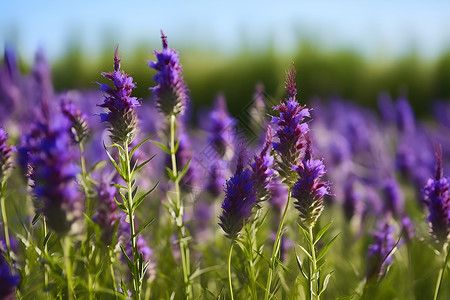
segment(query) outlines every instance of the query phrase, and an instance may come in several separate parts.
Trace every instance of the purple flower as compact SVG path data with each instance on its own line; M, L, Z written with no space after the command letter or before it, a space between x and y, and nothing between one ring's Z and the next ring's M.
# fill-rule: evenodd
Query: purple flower
M234 175L226 182L225 189L225 198L222 204L222 213L220 217L220 225L229 239L235 239L238 235L245 223L247 222L251 215L253 206L256 204L256 195L253 186L254 182L252 178L252 173L250 169L244 169L244 165L242 156L239 156L236 171Z
M398 216L402 215L404 208L404 202L402 192L400 187L397 181L393 178L389 178L385 180L383 188L384 200L385 200L384 205L384 212L392 215L393 216Z
M450 208L449 185L449 179L443 176L443 172L441 156L441 150L439 150L436 155L437 160L435 178L429 178L423 192L424 199L429 209L429 215L427 219L431 224L431 232L435 239L439 243L443 243L447 241L450 230Z
M397 111L396 109L397 115L397 126L399 130L403 133L410 133L414 132L415 128L415 120L414 113L411 106L406 98L401 98L397 100Z
M75 180L78 173L78 169L73 162L79 159L71 148L71 139L69 135L69 131L70 125L67 119L58 115L47 123L35 123L31 134L25 137L20 151L22 156L27 156L21 160L28 163L32 170L30 177L33 182L33 190L36 197L35 204L36 213L45 215L48 226L61 236L65 235L70 231L73 233L79 233L80 229L78 222L82 217L82 206L81 199L82 195L79 191Z
M323 210L323 197L326 195L330 195L328 182L321 182L322 177L326 174L325 166L321 160L316 160L312 158L311 153L310 141L308 137L307 145L304 158L301 164L297 166L293 166L293 169L298 173L298 178L292 189L292 197L296 199L294 203L295 208L299 211L301 222L307 227L313 226L316 222Z
M20 276L11 274L11 270L10 267L5 260L1 254L0 255L0 297L1 299L10 300L15 299L14 295L16 289L20 282Z
M367 265L366 276L368 280L374 280L378 281L384 273L387 267L392 261L392 256L391 256L393 249L395 246L395 242L393 238L394 227L390 225L386 222L378 223L378 229L373 232L373 243L369 246L367 254Z
M4 183L4 182L8 176L10 171L13 166L12 153L16 151L15 147L7 145L8 136L4 129L0 127L0 187L1 189Z
M107 245L111 245L113 241L113 235L115 231L116 224L118 220L118 216L116 212L118 206L114 198L117 192L117 188L104 181L102 181L97 187L96 191L98 199L97 200L97 214L93 217L93 221L98 224L102 231L101 240Z
M295 98L296 92L294 78L295 80L295 70L292 65L290 69L287 73L286 88L286 94L288 98L278 106L272 108L280 112L279 117L272 117L271 123L277 126L275 137L278 137L278 142L273 142L273 148L276 154L277 170L286 184L291 185L294 183L297 176L291 165L300 165L303 155L302 151L304 147L304 135L309 129L306 121L310 116L309 110L304 106L300 105Z
M209 117L210 121L208 125L209 136L208 141L208 146L212 147L219 157L227 161L229 161L233 158L234 154L235 146L234 144L235 140L235 134L234 127L236 122L234 118L231 117L227 109L225 97L221 94L220 94L215 102L213 111L211 112Z
M103 76L111 80L114 86L113 88L106 84L100 84L100 90L105 93L105 99L103 104L99 105L101 107L107 108L110 112L100 114L101 122L109 122L109 128L111 140L115 143L119 143L130 144L136 136L138 118L137 120L136 108L140 106L139 100L135 97L131 97L132 90L136 87L133 82L133 78L120 71L120 59L117 55L118 49L116 48L114 59L114 71L111 73L102 73Z
M212 195L217 196L222 193L224 184L226 180L227 172L227 166L226 162L219 158L215 158L211 163L209 169L207 173L207 179L206 188Z
M163 49L161 52L154 50L157 61L150 61L148 66L158 71L157 73L153 78L157 84L157 86L150 88L154 95L159 110L168 116L173 115L183 114L189 99L187 95L187 88L184 82L182 72L182 67L179 61L179 56L176 50L168 48L167 38L161 30L161 34Z
M402 235L407 242L411 241L415 234L415 230L414 225L410 218L406 216L403 216L401 220L402 228Z
M88 136L90 131L87 124L86 117L75 105L71 102L66 103L65 101L61 101L60 108L61 106L61 111L69 120L71 124L70 132L72 136L72 138L75 143L79 143L83 142Z
M273 162L273 158L270 154L270 149L272 141L273 131L270 125L267 129L266 139L262 150L260 154L254 156L254 162L250 165L252 169L253 173L254 187L256 195L256 201L259 202L266 200L270 197L268 186L274 174L274 170L272 168Z
M343 205L344 213L348 221L349 220L355 215L355 214L359 212L361 205L362 196L359 192L356 187L356 179L352 177L352 178L347 179L347 180L344 186L344 194Z

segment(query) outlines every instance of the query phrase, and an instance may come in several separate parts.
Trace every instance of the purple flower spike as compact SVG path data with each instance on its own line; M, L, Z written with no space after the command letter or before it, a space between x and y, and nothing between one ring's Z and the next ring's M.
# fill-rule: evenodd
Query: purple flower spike
M105 245L111 245L113 241L113 235L115 231L116 224L118 220L118 215L116 211L118 207L117 203L115 201L114 197L117 192L117 188L104 181L98 185L97 190L98 201L97 204L97 214L93 218L93 220L102 230L101 240L103 241Z
M259 202L267 200L270 196L268 186L274 174L274 170L272 168L273 162L273 158L270 154L271 142L272 144L273 131L270 125L267 129L266 139L262 150L260 154L254 156L254 162L250 165L253 171L254 187L256 194L256 201Z
M113 82L113 88L106 84L100 84L100 90L105 93L105 98L104 103L98 106L106 108L110 111L109 112L100 114L101 122L109 122L109 128L111 140L115 143L130 144L136 136L138 118L137 120L136 108L140 106L139 100L135 97L131 97L132 90L136 87L133 82L133 78L120 71L120 58L117 57L118 48L116 48L114 59L114 71L111 73L102 73L103 76L109 79Z
M72 136L72 138L75 143L79 143L83 142L89 135L90 131L87 124L87 117L71 102L67 103L62 100L60 105L63 115L69 119L71 126L70 132Z
M431 231L433 236L438 243L443 243L447 241L450 230L450 208L449 185L449 179L443 176L443 172L441 156L442 151L440 148L437 152L436 157L437 161L435 178L429 178L423 192L424 199L428 207L430 213L427 219L431 224Z
M236 171L234 175L226 182L225 189L225 199L222 205L222 213L220 217L220 225L229 239L235 239L238 235L245 223L247 222L251 215L253 206L256 204L256 195L253 186L254 182L252 179L252 173L250 169L244 169L244 165L242 156L239 156Z
M161 34L163 49L161 52L154 50L157 61L150 61L148 66L158 71L158 72L153 78L158 85L149 89L154 93L154 94L158 109L167 116L183 114L189 99L187 95L187 88L184 82L182 72L182 67L179 61L179 56L176 50L168 48L167 38L161 30Z
M391 255L396 243L393 238L394 227L385 222L378 224L378 228L373 234L374 243L369 246L367 254L367 265L366 276L368 280L374 280L378 281L385 272L386 268L392 261L392 257Z
M296 92L294 78L295 80L295 70L292 65L290 69L287 73L286 93L288 97L286 101L272 108L280 112L279 117L272 117L271 123L277 126L275 137L278 137L278 142L273 142L273 148L276 153L278 171L286 184L291 185L295 182L297 175L291 166L301 164L301 160L303 155L302 151L304 147L304 135L308 132L309 128L306 121L310 116L309 110L304 106L300 105L295 98Z
M13 166L12 155L12 153L16 151L15 147L7 145L8 136L6 132L5 132L3 128L0 128L0 189L8 176L10 171Z
M321 214L323 210L323 197L326 195L330 195L329 186L329 182L321 182L321 178L326 174L326 170L322 161L313 159L311 155L310 141L307 137L307 147L304 158L301 165L297 166L293 166L293 168L297 173L299 177L297 181L293 186L292 191L292 197L296 199L294 203L295 208L299 211L301 222L306 227L314 226L314 225Z
M14 295L16 289L20 282L20 277L17 275L13 275L12 276L10 267L5 260L1 254L0 257L0 299L11 300L15 299Z
M388 178L385 182L383 189L383 193L385 198L384 207L384 212L392 215L393 216L399 216L403 214L404 206L404 202L403 197L400 186L395 178Z
M78 170L74 163L78 158L71 148L71 139L69 135L69 131L70 125L68 120L58 115L47 124L39 123L35 124L31 134L25 138L22 147L21 154L28 156L25 160L31 167L31 178L33 182L33 188L36 199L36 214L42 214L46 217L47 225L62 237L69 232L76 234L82 230L78 221L82 220L82 197L75 180L78 173Z

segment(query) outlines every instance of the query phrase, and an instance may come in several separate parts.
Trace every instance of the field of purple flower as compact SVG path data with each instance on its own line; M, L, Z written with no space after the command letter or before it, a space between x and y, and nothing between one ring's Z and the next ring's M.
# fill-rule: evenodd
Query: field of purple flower
M38 54L31 73L22 73L19 69L16 53L8 47L0 71L0 193L1 203L0 250L0 299L385 299L450 299L449 266L450 201L448 172L450 166L450 104L435 102L435 118L425 122L417 119L407 98L403 97L393 100L389 94L380 94L376 111L337 98L326 101L317 98L306 106L296 84L296 68L293 62L286 70L283 97L277 98L265 93L262 85L256 85L253 99L233 117L228 111L226 98L220 93L213 106L202 111L198 123L192 120L191 94L183 76L179 53L170 47L166 36L162 35L162 48L149 57L149 80L137 83L150 89L150 98L139 99L133 94L137 84L130 75L135 71L123 68L119 48L111 56L111 69L98 71L98 89L55 92L50 67L42 54ZM157 71L152 79L150 69Z

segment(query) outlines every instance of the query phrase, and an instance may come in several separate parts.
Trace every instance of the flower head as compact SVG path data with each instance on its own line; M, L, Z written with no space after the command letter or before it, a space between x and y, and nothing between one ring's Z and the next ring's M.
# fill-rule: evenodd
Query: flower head
M374 279L378 281L385 272L386 268L392 262L392 258L391 254L395 246L395 242L393 238L394 227L390 225L386 222L378 223L378 229L373 232L373 243L369 246L367 254L367 265L366 276L369 281Z
M135 97L131 97L132 90L136 87L133 82L133 78L120 71L120 59L117 55L118 50L116 49L114 59L114 71L110 73L102 73L103 76L109 79L113 82L113 88L106 84L100 84L100 90L105 93L105 99L103 104L98 106L106 108L110 111L109 112L100 114L101 121L110 123L109 124L110 137L114 143L125 143L130 144L136 136L137 128L137 121L136 108L140 106L139 100Z
M395 178L388 178L385 182L383 189L383 193L385 197L384 210L385 213L388 213L394 216L398 216L402 215L404 209L403 206L404 205L403 196L399 185Z
M309 129L306 121L310 116L309 110L305 106L301 106L295 98L296 92L294 78L295 80L295 70L292 65L290 69L287 73L286 101L272 108L280 112L279 117L272 117L271 123L277 126L275 135L278 139L278 142L273 142L277 164L277 170L286 184L291 185L294 183L297 176L291 166L301 164L301 160L303 156L304 138Z
M149 88L154 94L158 109L167 116L174 115L183 114L189 99L187 95L187 88L184 82L182 72L182 67L179 61L179 56L176 50L168 48L167 38L161 30L161 35L163 48L161 52L154 50L157 61L150 61L148 66L158 71L156 75L153 78L157 84L155 87Z
M6 132L5 132L3 128L0 128L0 189L2 186L4 181L5 181L9 174L8 174L11 169L13 165L12 157L12 153L16 151L15 147L7 145L8 136Z
M266 200L270 197L268 186L275 172L272 168L273 162L273 158L270 154L270 150L272 141L273 131L270 125L267 129L266 139L262 150L260 154L254 156L254 162L250 165L253 171L254 187L256 194L256 201L258 202Z
M443 243L447 241L450 230L450 211L449 178L443 176L443 172L441 156L441 149L437 153L437 160L435 178L430 178L423 190L423 196L429 210L429 215L427 219L431 224L431 231L435 239L439 243Z
M72 102L61 101L60 108L61 106L61 112L70 120L71 126L70 131L72 138L75 143L80 143L84 142L89 135L90 131L87 124L86 117Z
M31 172L30 177L33 182L33 190L36 198L35 203L36 214L43 214L46 218L47 224L57 233L62 236L70 232L78 234L81 228L78 224L82 217L82 211L81 194L75 181L78 169L73 162L79 158L71 148L71 139L69 135L70 122L67 119L58 115L47 123L36 122L30 135L24 138L22 146L21 152L26 158L22 160L28 163L31 168Z
M253 206L256 204L256 195L253 186L254 182L252 178L252 172L249 168L244 169L244 165L242 156L239 156L236 171L234 175L226 182L225 189L225 199L222 205L222 213L220 217L220 225L224 231L226 236L231 239L235 239L238 235L245 223L250 218Z
M293 169L298 173L298 179L292 189L292 197L296 199L294 203L295 207L299 212L302 224L308 227L314 225L321 214L323 210L323 197L326 195L330 195L329 187L329 183L320 181L326 173L325 166L321 160L312 159L310 141L307 137L307 145L304 157L301 164L297 166L293 166Z

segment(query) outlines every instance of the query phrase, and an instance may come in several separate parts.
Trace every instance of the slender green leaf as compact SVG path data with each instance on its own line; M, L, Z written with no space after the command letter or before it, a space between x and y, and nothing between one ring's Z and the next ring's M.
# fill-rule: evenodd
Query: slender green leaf
M181 172L179 173L177 179L176 179L179 183L183 177L184 177L187 172L189 168L190 162L191 164L191 159L189 159L189 160L183 168Z
M150 158L136 167L135 169L134 167L132 173L134 174L139 172L144 166L152 160L153 160L153 159L156 155L156 154L154 155Z
M97 162L89 169L88 173L91 173L99 168L103 168L106 164L106 161L104 160L102 160Z
M160 148L168 154L171 155L171 152L167 146L161 143L155 141L151 141L151 143L152 143Z
M338 233L337 235L330 240L325 246L324 248L320 253L317 258L317 262L318 261L324 257L333 243L339 235Z
M323 282L322 287L319 293L319 296L325 291L328 285L330 277L333 272L329 272L331 273L327 274Z
M116 197L114 197L114 199L119 208L125 211L127 211L126 207L125 206L122 202L117 201Z
M179 148L180 140L179 138L176 142L175 146L174 147L174 153L178 153L177 152Z
M47 244L52 234L52 233L53 232L49 231L44 239L43 243L43 247L46 247Z
M135 146L133 148L130 152L130 157L132 157L135 151L138 149L145 143L152 138L153 138L154 135L153 135L149 137L144 140Z
M151 189L141 196L140 196L138 200L133 203L133 210L136 210L138 206L142 203L146 196L153 192L159 184L159 180L152 189Z
M105 147L105 149L113 147L115 147L119 149L119 151L125 152L125 151L122 146L116 143L115 143L113 144L112 144L108 146Z
M150 225L154 222L155 218L152 219L146 224L142 227L135 233L133 237L136 237L144 230ZM131 237L130 240L131 242Z
M312 238L309 233L308 230L307 231L304 227L299 224L298 225L299 227L304 235L304 236L308 243L309 245L311 242Z
M169 178L173 181L177 180L176 179L174 175L172 170L170 168L166 167L166 170Z
M301 272L301 273L305 279L308 279L308 277L304 271L302 262L300 258L297 254L295 249L294 247L294 251L296 258L298 267Z
M113 183L114 184L110 184L113 186L119 189L126 189L128 188L122 185Z
M134 275L134 266L132 262L126 253L125 250L121 244L120 246L120 250L121 248L122 253L124 256L128 265L130 271L133 277Z
M132 192L132 199L134 199L138 190L139 186L135 186L135 187Z
M35 214L35 215L32 221L32 225L34 226L40 219L42 215L39 213Z
M333 222L331 222L329 223L322 228L317 234L314 242L314 245L318 242L323 235L329 228Z
M118 173L121 177L123 179L126 181L124 175L123 176L123 171L118 165L114 159L111 155L106 149L106 148L105 146L105 150L111 162L112 162Z
M297 244L297 245L308 257L312 262L312 257L310 253L304 248L300 245Z

